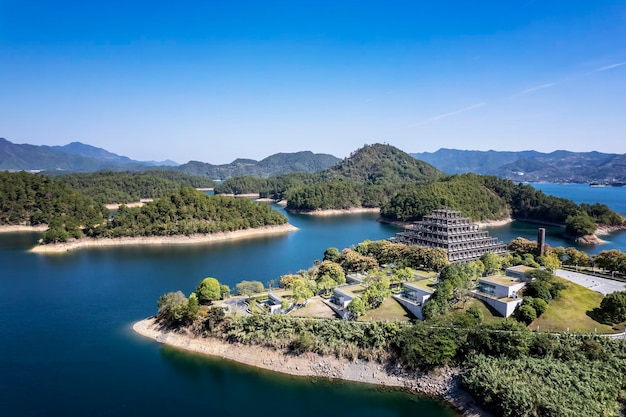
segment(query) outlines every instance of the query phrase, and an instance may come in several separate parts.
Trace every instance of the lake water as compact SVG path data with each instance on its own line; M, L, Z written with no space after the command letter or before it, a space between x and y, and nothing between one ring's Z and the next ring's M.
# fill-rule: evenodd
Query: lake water
M600 237L608 243L594 246L577 245L562 238L563 228L544 226L520 222L514 222L506 226L485 228L492 235L498 237L501 241L508 242L519 236L532 240L537 240L537 229L543 226L546 230L546 243L553 247L562 246L566 247L574 246L591 254L596 254L604 250L617 249L626 250L626 232L618 232ZM564 184L539 183L531 185L549 195L570 199L578 203L584 203L593 204L597 202L605 204L615 211L626 216L626 187L591 187L585 184Z
M212 358L203 357L163 346L134 334L130 327L133 322L155 313L156 301L161 294L180 289L188 295L202 278L212 276L231 286L244 279L266 281L310 266L330 245L342 249L366 239L376 240L392 237L398 228L378 223L375 215L362 214L324 218L289 215L290 221L301 230L287 235L194 246L100 248L76 251L60 255L37 255L27 251L37 241L37 234L0 234L0 416L168 416L186 413L202 416L247 416L271 413L292 413L304 417L347 411L360 417L389 416L455 416L446 405L403 392L382 390L368 385L322 381L278 375ZM617 205L625 199L618 189L597 189L557 186L549 193L571 190L574 199L584 198L586 191L606 190L597 198L602 202L616 200L616 205L608 205L624 213ZM537 227L515 224L491 230L504 241L506 236L519 235L534 239ZM622 234L613 239L616 245L623 241ZM557 245L549 233L548 243Z
M77 251L60 255L36 255L26 251L36 243L37 234L0 234L0 416L169 416L190 413L201 416L245 416L280 413L311 417L341 409L363 416L455 416L449 407L439 402L398 391L386 391L367 385L322 381L278 375L212 358L203 357L163 346L134 334L130 327L133 322L155 313L157 299L163 293L180 289L188 295L205 276L213 276L232 286L243 279L269 280L310 266L328 246L346 247L366 239L380 239L392 236L397 229L376 222L372 214L327 218L290 216L290 221L301 229L288 235L195 246L101 248Z

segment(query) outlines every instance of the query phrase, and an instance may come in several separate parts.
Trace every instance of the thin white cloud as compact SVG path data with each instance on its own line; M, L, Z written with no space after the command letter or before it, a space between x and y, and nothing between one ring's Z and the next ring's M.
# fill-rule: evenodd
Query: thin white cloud
M539 90L549 88L554 86L557 84L554 82L550 83L549 83L529 88L518 93L513 95L513 97L515 97L533 92Z
M626 65L626 62L619 62L621 63L617 63L601 67L596 69L595 72L600 72L613 69L616 68Z
M473 110L487 105L488 104L484 102L480 102L473 105L457 110L451 112L445 113L431 117L422 122L415 125L411 125L410 127L418 126L430 123L452 116Z

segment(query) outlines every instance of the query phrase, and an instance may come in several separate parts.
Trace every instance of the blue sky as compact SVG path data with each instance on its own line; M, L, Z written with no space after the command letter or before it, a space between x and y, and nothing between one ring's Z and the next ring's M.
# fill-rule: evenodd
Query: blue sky
M56 145L80 141L140 160L196 160L223 164L239 157L260 159L274 153L307 150L343 156L367 143L387 142L409 152L435 151L440 148L551 151L559 149L626 153L626 1L499 0L495 1L296 1L100 2L0 1L0 136L16 143Z

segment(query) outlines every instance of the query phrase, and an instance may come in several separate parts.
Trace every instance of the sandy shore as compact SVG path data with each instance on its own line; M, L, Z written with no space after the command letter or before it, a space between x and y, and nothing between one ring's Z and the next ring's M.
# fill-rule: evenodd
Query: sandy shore
M125 205L127 207L132 208L137 207L141 207L146 203L151 202L154 200L152 199L142 199L138 202L122 203L116 203L104 204L105 207L109 210L117 210L121 205Z
M259 198L259 194L257 193L248 193L244 194L218 194L216 195L227 197L238 197L253 198L257 199Z
M48 225L39 225L35 226L21 225L0 225L0 233L26 232L43 232L48 229Z
M294 226L288 223L283 225L271 226L241 230L230 232L223 232L208 234L199 234L187 236L182 235L178 236L127 237L119 238L86 238L64 243L41 245L36 246L30 251L40 253L61 253L80 248L134 245L179 245L200 244L228 240L240 239L267 235L287 233L299 230Z
M359 208L341 209L319 210L307 211L301 210L288 210L291 212L298 214L308 215L315 216L329 216L350 214L367 213L380 213L380 208L364 208Z
M425 395L440 397L448 401L465 416L486 417L490 415L479 408L469 394L459 388L460 378L459 369L443 368L427 374L420 374L405 372L400 368L388 369L382 364L360 360L354 361L310 353L299 355L293 355L286 352L259 346L252 346L237 344L231 344L216 338L205 338L161 329L155 324L154 317L137 322L133 326L133 330L139 334L165 344L190 351L213 356L276 372L307 377L317 377L338 379L406 389Z
M497 227L506 225L513 222L513 219L510 217L505 219L499 220L487 220L476 222L480 228L489 227Z

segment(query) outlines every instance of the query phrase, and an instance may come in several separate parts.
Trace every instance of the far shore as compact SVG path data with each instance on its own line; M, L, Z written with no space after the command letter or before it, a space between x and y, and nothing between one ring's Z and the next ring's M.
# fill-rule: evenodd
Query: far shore
M0 225L0 233L28 232L42 232L47 231L48 227L47 223L42 225L31 226L29 225Z
M295 355L283 351L255 345L231 344L217 338L204 338L193 335L160 328L153 317L135 323L132 328L136 333L164 344L189 351L220 358L275 372L298 376L336 379L407 389L419 394L446 399L456 409L466 417L487 417L492 416L478 407L471 395L460 388L460 370L451 368L442 368L429 373L420 373L408 372L399 367L390 370L384 365L363 360L351 361L347 359L310 353Z
M344 209L314 210L287 210L291 213L306 215L315 216L330 216L350 214L371 213L380 213L380 208L370 208L356 207L354 208Z
M249 238L253 237L287 233L299 230L294 226L287 223L282 225L270 226L240 230L229 232L221 232L205 234L166 236L134 237L108 238L84 238L68 242L52 244L38 245L31 249L32 252L41 253L62 253L76 249L94 247L122 246L133 245L179 245L202 244L221 241Z
M514 221L513 218L509 217L508 218L499 220L485 220L476 222L476 223L480 228L491 227L497 227L506 225L511 223Z
M118 210L121 205L125 205L126 207L131 208L141 207L147 203L153 201L153 199L145 198L147 199L141 199L141 200L137 202L123 203L114 203L104 204L105 207L109 210Z

